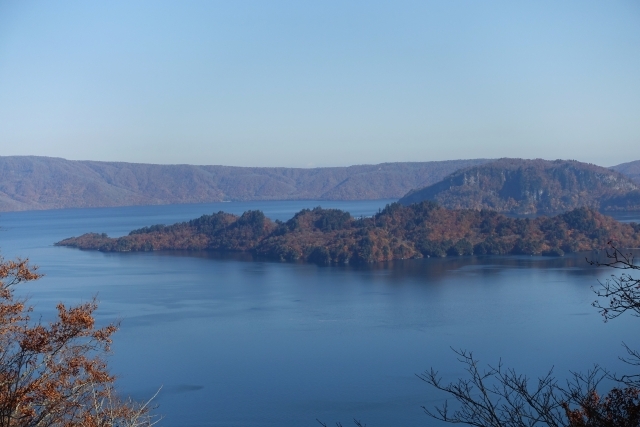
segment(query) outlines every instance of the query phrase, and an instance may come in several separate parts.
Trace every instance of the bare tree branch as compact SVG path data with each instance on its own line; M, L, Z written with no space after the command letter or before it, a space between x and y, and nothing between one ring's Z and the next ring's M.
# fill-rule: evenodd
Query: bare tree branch
M614 275L600 283L600 288L594 291L599 298L603 298L608 301L603 304L600 300L596 300L591 304L600 311L606 321L613 319L630 310L634 316L640 316L640 280L634 278L628 273L624 272L618 276ZM602 262L586 259L590 265L601 267L601 266L624 270L640 270L640 266L634 264L634 257L632 253L624 253L610 242L610 249L606 249L606 256L609 262Z

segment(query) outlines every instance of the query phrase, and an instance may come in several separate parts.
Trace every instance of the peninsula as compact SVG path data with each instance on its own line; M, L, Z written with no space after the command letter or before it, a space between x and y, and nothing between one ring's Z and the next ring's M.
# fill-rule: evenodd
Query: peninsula
M189 221L168 226L156 225L132 231L126 236L112 239L105 234L91 233L59 241L55 245L110 252L180 250L190 251L201 250L246 252L269 259L293 261L298 260L322 264L345 263L370 263L411 258L455 256L477 254L516 254L561 256L566 253L605 248L610 240L622 247L640 247L640 225L621 223L592 209L583 207L553 217L523 218L511 218L494 211L464 209L450 210L428 201L406 206L394 202L370 218L354 218L342 210L317 208L302 210L286 222L272 221L259 211L248 211L240 216L219 212Z

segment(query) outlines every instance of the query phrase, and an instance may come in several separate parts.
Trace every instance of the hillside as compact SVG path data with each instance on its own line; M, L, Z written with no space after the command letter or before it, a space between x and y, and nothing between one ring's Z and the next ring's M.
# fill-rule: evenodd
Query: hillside
M632 179L636 184L640 185L640 159L635 161L629 162L610 167L609 169L613 170L622 174Z
M639 198L635 195L640 187L627 177L619 173L599 166L573 161L558 160L554 161L513 159L501 159L496 161L470 167L453 173L440 182L409 193L400 200L403 205L428 200L435 201L445 207L452 209L488 209L503 213L527 215L538 214L553 214L584 206L596 209L617 210L626 210L640 207Z
M226 200L239 201L262 200L357 200L399 198L411 189L435 183L456 170L486 162L482 159L405 163L390 163L344 167L304 169L300 168L266 168L178 165L163 165L86 161L71 161L59 158L14 156L0 158L0 211L7 211L86 207L216 202Z
M132 231L128 236L110 239L106 234L90 233L59 242L55 245L110 252L174 250L208 250L245 252L275 260L302 260L324 264L335 263L367 263L428 256L451 256L475 254L536 254L559 256L565 253L605 248L610 240L623 247L638 247L640 243L640 227L636 224L624 224L587 208L579 208L551 218L521 219L511 218L488 210L447 210L430 201L408 206L393 203L371 218L354 219L347 212L331 209L302 210L287 222L272 222L259 211L247 211L241 217L221 212L171 226L157 225Z

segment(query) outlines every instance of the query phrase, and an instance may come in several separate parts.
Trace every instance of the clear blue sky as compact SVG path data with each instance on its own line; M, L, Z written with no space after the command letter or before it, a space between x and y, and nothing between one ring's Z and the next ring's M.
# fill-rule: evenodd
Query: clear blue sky
M68 158L141 162L303 167L487 157L570 158L608 166L640 158L640 2L634 1L359 1L101 1L0 1L0 155L42 155Z

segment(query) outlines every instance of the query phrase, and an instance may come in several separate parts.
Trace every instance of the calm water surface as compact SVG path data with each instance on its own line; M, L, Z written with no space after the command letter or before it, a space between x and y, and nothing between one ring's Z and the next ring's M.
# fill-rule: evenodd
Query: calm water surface
M505 364L536 377L554 366L558 377L565 377L569 370L586 370L595 363L622 370L616 357L622 354L621 342L640 348L637 330L640 320L627 316L604 324L590 304L594 298L591 288L612 272L587 266L582 256L553 259L538 257L469 257L415 260L361 267L349 266L327 267L305 264L252 261L249 257L194 253L140 253L108 254L53 247L52 242L91 231L117 236L150 224L181 221L221 210L238 213L248 209L262 209L270 218L285 220L302 208L318 206L342 208L357 216L373 214L389 201L349 202L293 201L86 209L9 213L0 215L0 247L5 258L30 257L47 277L21 288L45 319L53 315L56 302L74 304L99 295L99 322L121 321L110 361L122 392L144 400L162 386L157 402L163 426L317 426L316 417L326 422L342 421L346 426L354 416L372 426L421 426L438 425L423 414L420 406L441 403L443 398L414 376L433 366L448 380L464 374L449 348L471 349L483 362L495 364L500 357Z

